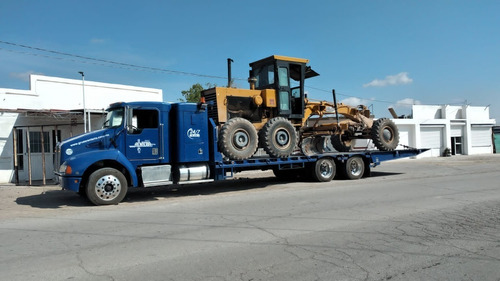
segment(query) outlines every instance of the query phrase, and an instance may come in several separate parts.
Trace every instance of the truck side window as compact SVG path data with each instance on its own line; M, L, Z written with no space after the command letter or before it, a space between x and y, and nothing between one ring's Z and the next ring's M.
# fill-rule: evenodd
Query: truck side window
M143 109L133 109L132 114L132 128L129 128L129 133L134 134L139 134L145 129L149 129L158 128L159 124L158 112L157 110Z

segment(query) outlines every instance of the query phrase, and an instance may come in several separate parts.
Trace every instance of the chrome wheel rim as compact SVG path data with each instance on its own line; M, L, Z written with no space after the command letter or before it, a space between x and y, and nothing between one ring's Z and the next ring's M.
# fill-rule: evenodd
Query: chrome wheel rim
M112 175L105 175L98 179L95 186L95 191L98 197L105 201L111 201L117 197L120 194L121 186L120 180L116 177Z

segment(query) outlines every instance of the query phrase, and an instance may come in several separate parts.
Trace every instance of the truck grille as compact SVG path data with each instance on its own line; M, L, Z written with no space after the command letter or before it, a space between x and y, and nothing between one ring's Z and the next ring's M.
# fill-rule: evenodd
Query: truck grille
M54 173L58 173L59 171L61 155L61 147L60 143L57 143L56 146L55 150L54 165Z

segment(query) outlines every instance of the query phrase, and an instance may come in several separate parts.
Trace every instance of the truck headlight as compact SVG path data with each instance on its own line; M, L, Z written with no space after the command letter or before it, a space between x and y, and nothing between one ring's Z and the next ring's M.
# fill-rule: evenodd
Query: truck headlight
M59 173L62 175L70 175L72 174L72 170L71 166L70 166L65 163L63 163L59 168Z

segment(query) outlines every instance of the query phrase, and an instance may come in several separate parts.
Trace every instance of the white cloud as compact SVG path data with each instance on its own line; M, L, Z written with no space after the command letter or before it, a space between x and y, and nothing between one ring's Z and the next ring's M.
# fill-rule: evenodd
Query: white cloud
M30 70L30 71L23 72L21 73L13 72L9 73L9 75L12 79L13 78L24 81L24 82L28 82L29 80L30 75L33 74L43 75L44 74L40 73Z
M411 108L412 105L418 105L423 104L418 100L416 100L412 98L407 98L397 101L394 107L401 108Z
M341 103L352 106L364 105L368 105L372 103L372 100L367 99L363 99L355 97L351 97L344 99L340 101Z
M374 79L374 80L368 83L363 85L363 87L383 87L387 86L398 85L409 84L413 82L413 79L409 77L407 72L401 72L401 73L394 75L390 75L386 76L383 80L378 79Z

